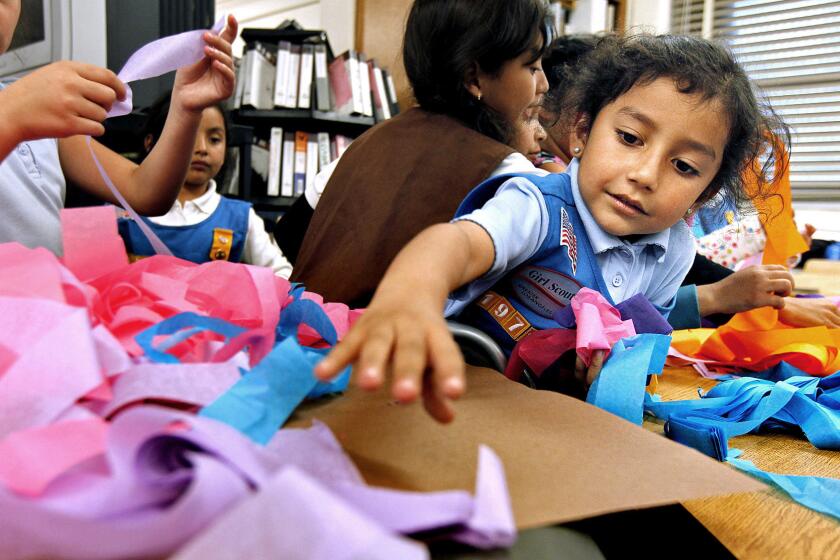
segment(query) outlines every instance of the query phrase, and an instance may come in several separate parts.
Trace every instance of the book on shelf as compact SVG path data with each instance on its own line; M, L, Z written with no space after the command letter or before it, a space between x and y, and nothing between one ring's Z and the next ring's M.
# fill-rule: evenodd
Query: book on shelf
M335 112L342 115L362 115L364 110L362 101L358 59L355 51L345 51L331 62L328 67L328 73L332 96L332 105Z
M315 107L320 111L329 111L332 109L330 97L330 87L327 67L327 49L325 43L314 44L314 69L315 91L316 102Z
M300 67L302 49L300 44L292 44L290 48L290 56L288 82L286 102L284 106L289 108L293 108L297 107L298 90Z
M283 137L281 176L281 196L286 197L290 197L294 196L294 177L295 155L295 134L292 132L284 132Z
M298 196L304 193L306 177L307 163L307 155L308 133L301 131L295 132L295 153L294 176L294 196Z
M313 184L318 171L319 154L318 137L317 133L309 133L307 140L306 166L305 189L309 189Z
M310 44L304 44L301 48L301 58L299 76L299 84L297 102L297 107L303 109L310 109L311 105L311 95L314 67L314 47Z
M283 127L276 126L267 131L268 137L255 135L250 145L250 162L251 172L247 190L239 189L239 172L229 167L223 178L218 178L220 193L256 197L259 204L279 207L291 204L291 200L303 194L313 183L318 173L336 160L352 141L349 137L324 131L312 132L301 130L293 131ZM240 149L235 149L228 163L235 167L240 160Z
M336 152L336 158L341 157L348 147L352 139L346 136L339 134L335 134Z
M245 89L245 84L250 81L246 78L250 75L250 67L252 64L253 57L250 51L246 51L241 58L237 67L236 68L236 85L232 104L233 108L237 108L241 107Z
M251 159L252 177L259 180L256 182L263 185L267 184L269 172L269 147L266 141L255 137L253 145L251 147Z
M238 59L234 60L234 68L236 83L233 95L228 99L227 106L228 109L236 109L240 107L244 88L243 76L245 75L245 67L248 57L246 52L243 56Z
M273 108L274 89L276 60L276 53L271 50L270 46L260 43L255 43L248 51L251 58L250 63L246 65L245 81L241 103L242 106L248 106L258 109L269 109Z
M275 76L275 87L273 103L274 107L285 107L287 102L288 95L287 92L289 85L289 70L291 59L291 43L288 41L280 41L278 44L276 69Z
M392 117L400 112L396 90L392 75L388 70L383 68L382 71L388 97L390 103L391 115Z
M283 129L280 127L273 127L270 129L269 152L269 170L267 184L267 196L280 196L280 190L281 172L283 139Z
M330 140L329 133L325 132L318 132L317 135L318 159L318 171L320 171L332 161L330 147Z
M358 53L359 85L362 103L362 114L366 116L374 116L370 75L370 65L363 53Z
M374 107L374 115L378 122L391 118L390 101L386 89L381 68L372 59L370 62L370 70Z

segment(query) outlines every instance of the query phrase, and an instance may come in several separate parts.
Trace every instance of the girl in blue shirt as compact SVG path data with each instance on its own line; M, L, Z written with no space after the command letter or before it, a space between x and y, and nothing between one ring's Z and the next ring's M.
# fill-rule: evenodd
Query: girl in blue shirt
M389 366L393 371L392 394L405 403L422 395L428 412L441 422L453 419L451 401L465 392L464 361L446 326L443 310L453 311L491 287L509 300L518 299L522 317L540 319L584 286L595 289L614 303L642 292L665 313L694 257L693 243L683 217L721 190L734 200L744 200L740 178L761 154L770 153L767 132L780 126L758 103L745 73L724 47L694 37L642 35L628 38L606 37L578 68L568 114L578 114L570 145L574 158L570 174L507 176L478 186L462 207L463 215L451 223L434 225L421 233L397 255L376 292L370 307L331 354L315 368L321 379L332 377L353 362L359 385L370 390L379 387ZM590 383L601 366L595 359L587 375ZM771 177L774 162L767 160L762 178Z

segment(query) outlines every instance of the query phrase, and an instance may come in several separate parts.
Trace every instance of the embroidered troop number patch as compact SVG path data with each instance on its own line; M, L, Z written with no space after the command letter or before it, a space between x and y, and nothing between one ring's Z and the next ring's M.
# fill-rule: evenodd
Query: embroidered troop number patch
M531 324L522 314L518 312L506 298L492 291L488 291L479 300L478 305L489 313L493 318L508 334L513 339L517 341L533 330Z

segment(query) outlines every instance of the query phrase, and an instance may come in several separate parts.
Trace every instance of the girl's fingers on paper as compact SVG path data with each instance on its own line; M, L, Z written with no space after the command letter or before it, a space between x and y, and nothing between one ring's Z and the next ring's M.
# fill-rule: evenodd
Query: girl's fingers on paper
M330 379L336 375L355 360L358 355L360 345L363 340L356 332L356 329L350 331L344 339L334 347L326 357L317 364L314 370L315 376L322 380Z
M436 384L431 375L425 375L423 382L423 405L428 414L440 423L449 423L454 419L455 413L451 402L446 396L441 393L440 387Z
M218 35L229 43L232 43L236 38L238 34L238 22L235 17L230 13L227 18L226 25L222 31L222 32Z
M87 99L80 99L76 104L75 111L76 115L80 118L101 123L107 118L107 111L100 105L92 101L88 101Z
M378 326L367 334L360 345L355 370L357 385L367 390L373 390L379 388L384 380L384 373L394 345L394 333L392 327Z
M98 120L92 120L79 116L73 117L70 125L71 131L64 136L82 135L93 136L101 136L105 131L104 125Z
M576 355L574 372L574 376L579 382L583 383L586 378L586 366L585 364L579 355Z
M226 40L221 36L214 35L208 32L204 35L205 44L205 52L209 49L215 50L221 54L230 58L232 54L232 50L230 42Z
M116 92L109 87L93 81L85 81L82 87L82 94L84 98L94 103L106 111L110 110L116 100Z
M463 356L457 344L447 328L431 330L428 336L429 359L432 369L432 382L447 398L456 399L463 395L466 388L465 367Z
M591 386L601 371L603 364L605 352L602 350L595 350L592 354L592 358L586 376L586 380L587 386Z
M87 80L95 82L105 86L111 89L115 92L117 99L121 100L125 98L126 92L125 85L119 79L115 73L105 68L87 64L80 64L77 68L78 74Z
M784 296L790 294L793 288L792 282L787 279L776 279L768 282L767 291L775 294Z
M427 349L425 341L425 334L422 330L407 324L399 325L395 343L393 359L393 379L392 393L395 398L402 402L410 402L419 396L421 388L420 384L427 365Z
M825 319L825 325L834 328L840 328L840 313L836 312L832 313L828 313Z
M209 46L205 46L205 54L214 61L218 61L224 68L232 69L234 65L233 60L231 56L215 48Z
M784 297L776 294L768 294L767 301L765 305L778 309L782 309L785 305L785 301Z
M213 68L219 72L221 76L227 84L233 84L235 80L235 74L231 67L227 66L222 63L218 61L213 61Z

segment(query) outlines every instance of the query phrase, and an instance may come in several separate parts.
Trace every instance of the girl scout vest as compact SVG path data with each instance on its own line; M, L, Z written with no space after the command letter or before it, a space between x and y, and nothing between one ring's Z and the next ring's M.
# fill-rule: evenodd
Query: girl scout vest
M208 218L197 224L186 226L168 226L156 224L146 218L142 218L170 249L174 255L182 259L197 263L207 262L213 260L225 260L236 262L241 260L248 229L249 213L251 205L242 201L221 197L218 207ZM122 217L118 222L119 232L125 242L127 250L132 259L154 255L154 250L134 220Z
M413 108L377 125L355 140L341 158L327 185L311 219L293 270L291 280L304 283L307 289L323 295L326 301L342 302L354 307L365 307L393 258L421 230L436 223L448 222L460 203L473 188L487 178L513 149L473 130L454 118Z
M523 176L536 185L544 197L551 222L544 242L529 260L510 272L492 288L467 307L457 319L482 330L494 339L508 355L519 340L532 331L560 327L553 317L555 313L567 305L582 286L597 290L612 304L613 303L574 203L570 177L564 173L545 176L529 175L507 175L496 177L484 182L471 192L459 208L455 217L467 214L483 206L506 180L515 176Z

